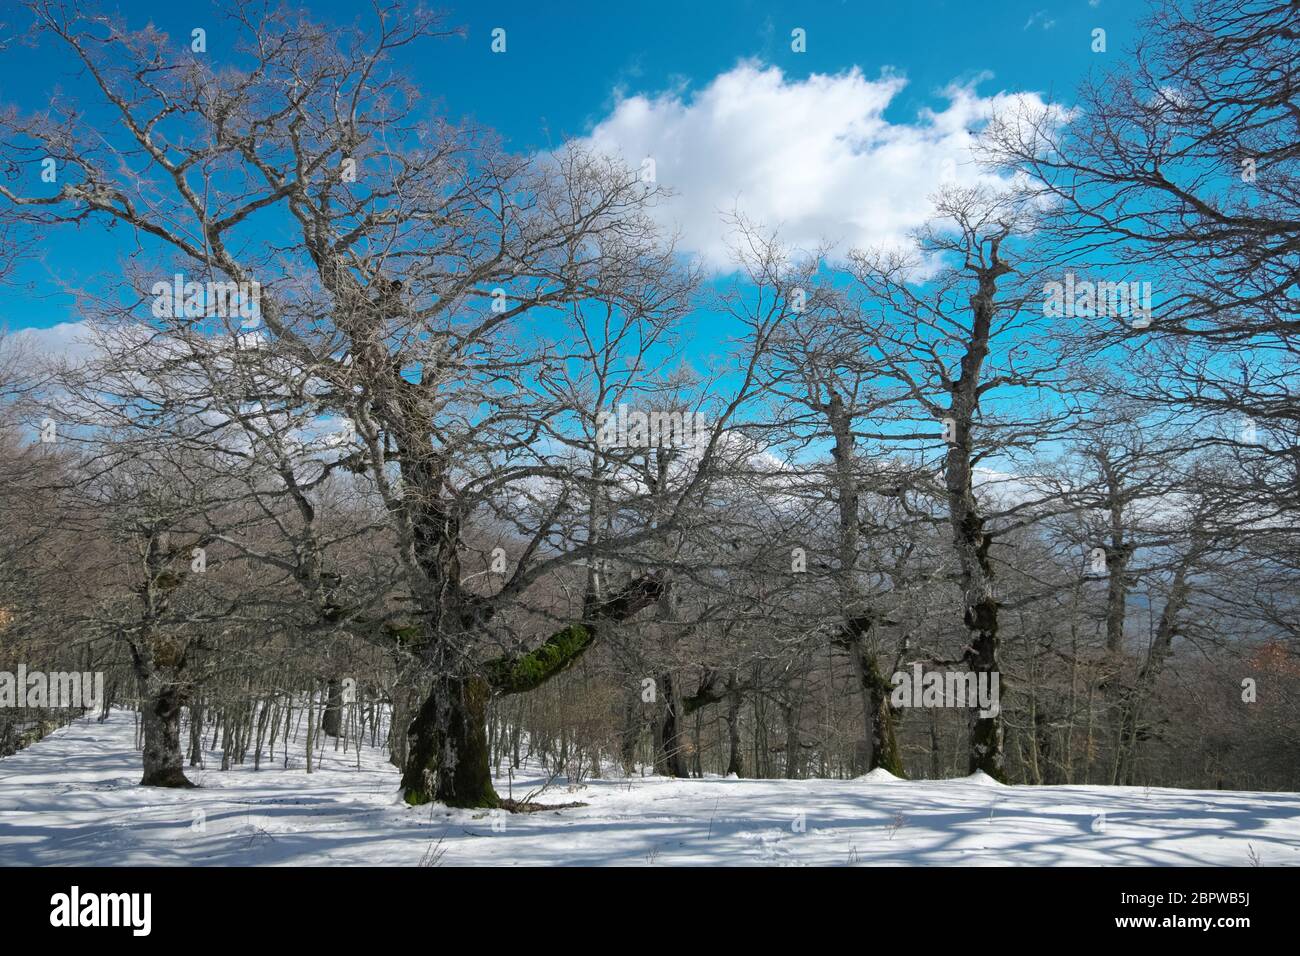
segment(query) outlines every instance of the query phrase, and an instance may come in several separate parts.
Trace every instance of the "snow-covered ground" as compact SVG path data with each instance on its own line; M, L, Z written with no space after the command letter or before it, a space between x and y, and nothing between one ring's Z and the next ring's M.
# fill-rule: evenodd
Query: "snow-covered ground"
M713 778L681 781L655 777L595 780L573 790L558 782L535 800L542 803L587 802L587 807L527 814L406 807L396 802L397 773L378 751L364 751L358 771L355 753L326 751L321 771L284 770L279 759L270 767L188 771L202 789L184 791L142 790L131 713L115 712L104 725L85 719L0 762L0 864L127 865L167 864L346 865L608 865L872 865L947 864L980 865L1300 865L1300 794L1091 787L1009 787L978 779L906 782L878 773L854 781L761 781ZM522 798L545 779L538 771L513 780L513 795Z

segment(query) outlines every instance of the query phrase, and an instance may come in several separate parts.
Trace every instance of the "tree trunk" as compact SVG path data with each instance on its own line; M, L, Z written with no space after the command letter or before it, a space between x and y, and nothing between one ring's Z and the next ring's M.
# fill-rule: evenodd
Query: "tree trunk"
M890 703L891 685L881 672L877 661L873 657L867 659L867 668L863 674L872 717L870 722L872 749L869 769L881 768L902 779L906 776L896 738L896 714Z
M260 763L268 725L272 712L271 702L269 700L262 703L258 716L257 721L254 761L254 770L260 770Z
M938 724L938 710L931 710L929 731L930 741L930 773L932 779L943 779L942 747Z
M1177 631L1177 619L1186 604L1191 589L1187 581L1187 573L1194 559L1194 553L1190 553L1180 563L1175 573L1150 651L1139 672L1135 686L1124 702L1120 720L1121 732L1115 778L1118 783L1131 786L1135 782L1138 741L1144 707L1153 694L1167 659L1172 654L1172 643Z
M409 725L408 716L408 692L405 685L395 684L391 690L391 705L388 734L389 763L404 771L409 751L409 738L404 728Z
M230 770L230 756L232 744L232 724L233 718L228 708L226 708L222 722L222 745L220 770L225 771Z
M972 327L949 409L954 428L945 462L944 476L954 547L960 566L964 624L969 639L963 661L976 676L998 674L999 623L992 562L988 553L992 540L973 490L973 426L980 399L981 367L987 355L995 308L994 299L998 277L1013 270L998 258L998 241L991 243L991 265L976 269L979 287L970 300L973 313ZM1005 782L1004 729L1000 711L984 717L977 706L969 709L969 772L981 771L1001 782Z
M183 702L183 691L177 684L165 681L155 673L139 677L142 700L142 718L144 737L142 786L189 788L194 786L183 773L183 755L180 742L180 720Z
M862 635L856 631L861 621L850 621L849 629L853 632L849 638L850 654L859 678L864 707L865 730L872 746L867 771L881 768L898 777L906 777L896 739L896 714L890 703L892 686L880 670L879 662L866 643Z
M650 577L634 582L608 602L587 608L590 620L568 626L552 635L541 646L519 657L508 657L485 662L479 674L444 674L435 677L428 695L408 730L408 751L401 784L406 803L419 806L435 799L453 807L488 808L501 806L502 802L492 786L486 726L487 705L491 696L528 693L569 668L596 641L598 620L620 621L660 598L665 586L658 578Z
M306 766L306 773L311 774L313 770L313 761L316 732L315 718L316 714L315 693L316 695L315 681L314 677L309 683L309 691L306 706L306 714L307 720L305 758Z
M969 713L970 735L969 773L981 771L1001 782L1005 781L1004 729L1000 712L984 717L978 708L972 708ZM970 669L977 675L999 673L997 654L999 644L996 605L991 597L978 602L967 616L972 636L967 657Z
M201 763L203 754L203 716L204 710L201 703L195 703L190 706L190 742L189 763L191 767L197 766Z
M624 718L624 725L620 743L620 756L624 773L629 776L635 772L638 746L641 738L642 726L641 702L638 691L634 689L629 693Z
M784 775L786 779L798 779L802 777L801 766L802 762L800 758L802 753L801 740L799 731L800 711L798 704L787 701L783 707L783 719L785 726L785 770Z
M728 694L728 707L726 713L726 719L728 738L728 750L729 756L726 771L727 775L734 774L738 777L744 777L742 746L739 724L740 711L743 701L743 696L735 689L735 681L733 677Z
M684 756L683 728L681 722L683 708L678 689L670 672L665 672L660 678L659 686L663 699L658 721L656 762L655 771L662 775L686 779L689 775Z
M327 690L326 703L321 723L321 729L326 736L336 738L340 737L343 704L342 693L342 681L336 677L330 677L327 683Z
M496 808L501 802L492 785L486 729L486 708L491 689L486 681L478 677L449 677L435 681L429 695L408 729L409 752L401 783L406 803L419 806L436 799L452 807L476 808Z
M874 613L864 609L856 574L860 534L859 519L860 488L855 471L855 441L850 413L839 394L831 389L825 411L835 440L833 452L839 513L837 586L843 623L840 638L834 642L849 650L861 686L866 737L872 742L868 770L881 767L896 776L905 777L895 738L895 715L890 706L890 685L881 674L876 653L868 637L874 624Z

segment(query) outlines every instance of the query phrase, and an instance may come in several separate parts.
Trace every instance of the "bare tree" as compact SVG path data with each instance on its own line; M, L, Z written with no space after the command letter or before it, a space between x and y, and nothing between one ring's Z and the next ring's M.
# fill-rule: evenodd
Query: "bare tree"
M1056 434L1069 415L1062 355L1051 347L1052 336L1039 308L1044 261L1024 240L1033 215L1021 196L978 189L949 189L938 197L935 222L919 234L916 254L887 250L857 253L852 270L866 297L866 308L883 310L874 339L882 364L904 393L908 405L894 416L913 427L881 434L899 444L937 437L947 443L941 471L967 641L960 658L976 675L998 673L999 600L995 585L997 559L992 549L996 536L1033 518L1043 502L1023 501L992 507L976 488L976 468L982 461L1023 450ZM971 711L970 767L1002 780L1004 774L1002 716ZM1036 352L1025 349L1023 339L1036 333L1041 336ZM914 430L928 421L941 426L939 434ZM928 282L916 283L927 267L935 270ZM1043 402L1044 391L1057 402Z

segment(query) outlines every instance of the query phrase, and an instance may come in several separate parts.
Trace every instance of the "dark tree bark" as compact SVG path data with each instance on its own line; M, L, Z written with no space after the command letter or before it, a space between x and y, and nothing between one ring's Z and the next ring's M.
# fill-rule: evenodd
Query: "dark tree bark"
M486 730L486 705L491 692L487 682L480 678L445 677L438 680L408 730L409 751L401 783L407 802L416 806L434 799L456 807L491 808L500 806L500 799L492 786Z
M183 757L180 741L180 721L184 695L181 687L152 671L142 672L137 669L142 701L142 720L144 741L142 786L177 788L189 788L194 786L183 773Z
M659 677L659 689L661 696L661 705L656 736L656 751L655 772L661 775L682 778L689 776L684 756L682 721L685 715L683 702L672 672L666 671Z
M203 719L204 709L201 702L195 702L189 707L190 719L190 732L189 763L191 767L197 766L201 763L203 750Z
M1110 539L1105 550L1107 575L1106 648L1109 653L1116 654L1122 650L1128 597L1127 571L1133 550L1126 533L1125 506L1128 500L1122 477L1111 460L1109 450L1103 447L1096 450L1093 456L1101 473L1105 491L1105 503L1108 515Z
M435 800L456 807L486 808L504 805L492 786L485 714L489 697L530 692L569 668L596 642L601 622L618 622L658 600L665 587L658 578L648 577L633 583L611 600L587 608L587 619L558 631L534 651L518 657L501 658L485 663L475 675L446 674L438 676L408 731L409 749L401 784L405 801L417 806Z
M782 708L783 722L785 726L785 760L784 777L791 780L803 778L802 744L799 725L800 721L800 707L798 702L787 699Z
M863 601L856 578L860 534L859 514L861 491L855 464L855 444L852 416L838 392L831 389L828 402L822 409L827 416L834 440L835 489L838 507L837 549L838 553L837 586L843 623L836 643L849 651L861 687L866 738L872 742L868 770L880 767L899 777L905 777L895 738L896 714L890 706L891 685L880 669L872 633L875 616L862 611Z
M327 689L326 702L321 724L321 729L326 736L337 738L341 735L343 701L342 694L342 680L336 677L330 677L327 683Z
M644 722L642 717L639 690L635 689L629 693L624 718L624 724L620 741L620 759L625 774L630 775L635 771L637 752L643 730Z
M878 658L868 638L875 619L868 614L848 619L835 642L848 650L859 682L862 696L865 731L871 747L867 770L881 768L898 777L906 777L896 739L897 712L890 702L892 685L888 677L881 669Z
M738 777L744 777L743 754L739 722L743 696L738 687L735 675L728 682L726 719L728 736L728 762L726 771L727 775L734 774Z
M685 719L702 708L722 700L728 695L718 684L718 674L711 670L706 670L696 691L688 697L682 695L679 683L670 672L665 672L660 681L665 700L656 725L656 772L662 775L683 778L690 777L686 759L689 741L684 729ZM736 684L736 693L743 693L744 688Z
M954 547L959 562L964 624L969 639L963 660L975 675L998 673L999 636L998 603L994 595L994 573L988 552L993 540L985 527L985 517L973 492L973 455L972 431L981 393L981 371L989 350L998 280L1013 269L999 258L1000 235L988 239L988 259L982 264L970 263L978 285L970 300L972 322L966 350L960 361L960 376L952 385L951 415L954 425L945 464L945 483ZM981 771L1005 783L1004 733L1001 712L982 717L977 707L969 711L969 772Z
M882 768L900 779L906 776L896 738L896 713L890 702L892 686L887 678L881 671L877 660L873 657L867 657L860 669L864 687L864 693L869 702L872 751L869 769Z

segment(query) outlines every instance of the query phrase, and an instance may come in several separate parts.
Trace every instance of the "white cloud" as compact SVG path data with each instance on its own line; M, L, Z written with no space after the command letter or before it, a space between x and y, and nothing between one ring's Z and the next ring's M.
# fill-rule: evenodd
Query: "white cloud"
M822 239L835 243L839 251L879 243L902 244L908 231L924 222L930 210L929 198L945 180L967 185L987 179L969 159L975 130L994 108L1020 101L1040 110L1045 104L1034 94L977 95L972 85L955 85L943 91L948 103L940 110L922 110L912 122L892 122L882 115L907 81L888 72L871 81L857 69L833 75L815 74L803 80L787 79L779 68L743 62L691 95L678 90L657 96L625 95L587 137L584 144L620 157L635 170L646 157L654 160L655 179L675 194L658 213L681 232L684 245L713 269L729 268L727 227L721 216L735 209L768 228L779 228L784 241L811 248Z
M83 322L67 322L44 328L26 328L10 332L11 346L39 361L65 359L75 363L92 357L97 351L89 325Z

